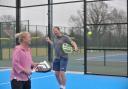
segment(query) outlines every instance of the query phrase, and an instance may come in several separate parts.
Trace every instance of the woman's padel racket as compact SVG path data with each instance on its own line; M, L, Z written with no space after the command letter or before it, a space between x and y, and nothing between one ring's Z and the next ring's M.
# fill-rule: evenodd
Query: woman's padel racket
M68 54L73 52L73 47L70 45L72 44L64 43L63 42L62 47L63 52Z
M42 73L51 71L51 67L47 61L42 61L44 62L41 62L35 67L33 71L38 72L42 72Z

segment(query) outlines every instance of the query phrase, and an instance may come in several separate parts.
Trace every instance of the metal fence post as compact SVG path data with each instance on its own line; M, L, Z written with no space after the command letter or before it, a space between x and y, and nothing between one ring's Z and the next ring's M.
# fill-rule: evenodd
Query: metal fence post
M86 32L87 34L87 28L86 30L87 26L86 15L86 8L87 10L86 5L87 5L86 0L84 0L84 74L87 74L87 37Z
M53 15L53 7L52 3L53 5L53 0L48 0L48 35L51 40L52 38L52 24L53 22L52 23ZM53 52L51 44L48 44L48 61L51 62L52 62L53 56Z
M0 41L0 59L1 61L3 57L2 56L2 49L1 38ZM1 28L2 24L0 22L0 39L1 37L1 33L2 29Z
M106 66L106 50L102 50L104 51L104 66Z

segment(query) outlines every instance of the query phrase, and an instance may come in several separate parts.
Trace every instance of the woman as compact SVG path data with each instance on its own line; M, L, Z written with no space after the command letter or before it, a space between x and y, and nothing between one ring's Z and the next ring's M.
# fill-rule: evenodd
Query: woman
M14 48L12 58L12 65L11 80L11 88L14 89L31 89L31 81L29 77L31 74L31 70L35 65L36 67L36 63L33 63L32 58L31 50L29 46L29 45L31 42L31 34L30 36L29 32L23 32L16 34L16 38L18 38L19 39L20 45L18 45Z

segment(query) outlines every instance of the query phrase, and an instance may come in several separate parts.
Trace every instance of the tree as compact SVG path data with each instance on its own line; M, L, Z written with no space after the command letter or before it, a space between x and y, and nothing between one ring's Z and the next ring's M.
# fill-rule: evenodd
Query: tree
M0 21L2 24L2 30L3 34L2 37L9 37L7 36L12 37L13 34L14 36L15 31L14 33L15 27L15 17L14 17L10 15L3 15L0 17Z
M127 43L126 37L127 39L127 33L126 35L127 31L126 28L127 30L127 26L122 24L119 24L115 25L109 29L113 29L114 34L113 32L113 34L115 38L114 37L115 43L116 44L119 46L125 46L126 48L125 44L127 44L126 41ZM120 23L127 22L127 18L125 17L127 17L125 12L120 10L118 10L114 8L111 12L109 18L110 16L110 21L109 19L110 23Z
M30 45L34 46L38 46L39 47L47 44L46 40L45 42L45 38L44 34L39 31L30 31L30 33L32 37L32 44ZM35 38L38 37L40 38Z
M123 46L121 43L124 43L125 44L121 39L126 37L126 36L124 37L124 32L123 28L126 28L126 25L125 27L121 25L117 24L119 25L95 25L98 24L111 23L115 23L128 22L126 21L127 19L124 11L120 11L114 8L110 8L107 6L109 5L104 2L99 2L95 3L96 2L92 3L88 3L87 6L87 13L86 18L87 20L87 24L95 24L93 25L89 25L87 26L87 30L91 30L93 34L92 38L90 39L91 38L87 39L93 42L90 42L89 46L102 47L109 46L109 47L113 45L115 40L121 40L117 43L120 44L119 43ZM70 21L70 25L74 26L75 27L83 27L83 20L84 22L83 15L83 10L79 10L77 15L76 16L72 15L69 20ZM112 43L110 45L110 42L114 42ZM117 44L115 45L119 46ZM123 12L123 16L122 14ZM117 35L114 35L115 34Z
M15 17L11 15L3 15L1 16L0 17L0 22L10 22L15 21Z
M2 23L0 23L0 38L3 37L10 36L11 33L12 35L11 27L12 29L12 26L10 22L10 21L14 21L15 20L13 16L9 15L2 15L0 18L0 22L4 22ZM1 38L0 40L0 59L2 59L2 47L4 46L8 46L9 41L7 40L1 41ZM5 21L7 23L4 23ZM2 33L2 34L1 35L1 33Z

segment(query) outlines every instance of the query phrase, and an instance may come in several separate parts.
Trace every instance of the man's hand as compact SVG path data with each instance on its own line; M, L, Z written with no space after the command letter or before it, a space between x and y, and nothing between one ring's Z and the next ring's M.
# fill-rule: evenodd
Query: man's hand
M53 43L48 36L47 38L46 36L46 41L51 44L53 44Z
M73 47L73 51L78 52L79 50L79 49L76 45L74 46Z
M73 41L71 43L74 49L74 51L79 51L77 44Z

